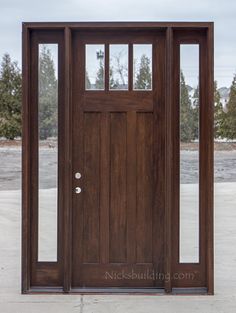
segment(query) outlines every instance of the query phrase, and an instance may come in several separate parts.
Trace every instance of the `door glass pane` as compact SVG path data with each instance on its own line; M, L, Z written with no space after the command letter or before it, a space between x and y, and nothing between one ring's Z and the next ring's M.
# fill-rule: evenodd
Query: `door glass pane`
M152 88L152 45L150 44L134 44L133 47L133 89L138 90L151 90Z
M111 44L113 45L109 45L109 53L110 57L109 66L109 89L112 90L127 90L128 88L128 45L126 44Z
M105 82L105 71L104 67L105 59L105 52L104 45L102 44L86 44L85 51L86 68L85 73L85 89L88 90L104 90Z
M180 236L179 259L181 263L199 263L199 46L193 44L189 45L183 44L180 47L180 123L179 127L180 131Z
M39 44L38 91L38 128L39 140L38 163L38 186L39 190L38 199L38 261L57 261L57 195L58 151L58 44Z

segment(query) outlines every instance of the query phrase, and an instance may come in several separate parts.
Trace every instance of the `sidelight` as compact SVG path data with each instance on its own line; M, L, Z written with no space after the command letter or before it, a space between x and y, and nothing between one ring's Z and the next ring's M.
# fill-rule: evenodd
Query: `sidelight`
M38 261L57 261L57 221L58 219L57 212L58 202L57 204L58 172L58 44L39 44L38 71Z
M199 263L199 187L199 110L200 106L199 97L199 46L195 44L182 44L180 47L180 111L179 115L180 121L179 125L180 137L180 236L179 257L180 263Z

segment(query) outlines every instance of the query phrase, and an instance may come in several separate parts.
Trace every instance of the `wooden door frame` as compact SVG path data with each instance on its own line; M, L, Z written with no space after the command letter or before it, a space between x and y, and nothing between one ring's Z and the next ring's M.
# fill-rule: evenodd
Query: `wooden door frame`
M23 23L23 124L22 138L23 142L22 159L22 293L43 292L75 292L71 288L71 244L72 236L70 227L71 223L71 196L72 190L71 175L72 141L71 143L72 99L71 79L72 65L71 44L73 31L84 30L90 31L99 30L161 31L165 34L165 60L163 76L165 81L165 92L163 96L165 104L165 169L165 272L170 274L181 271L187 272L204 268L203 278L194 285L178 284L172 279L165 282L165 289L166 293L188 292L213 294L214 290L213 241L213 120L214 98L213 57L213 23L209 22L82 22L36 23ZM35 47L39 42L58 43L59 49L59 123L60 131L59 140L61 152L59 158L60 178L64 183L59 186L59 206L58 210L59 222L58 262L54 264L49 262L37 262L35 258L37 231L37 174L34 157L37 153L37 141L34 122L37 115L37 87L35 56ZM200 47L201 62L200 67L201 106L200 113L200 207L199 206L201 219L204 223L201 228L201 235L203 239L201 250L204 256L203 264L179 264L176 247L178 246L179 188L179 149L176 138L176 131L178 124L176 100L179 96L179 56L179 45L183 43L198 43ZM81 293L98 292L112 292L112 290L85 290ZM41 285L46 277L50 282L47 286Z

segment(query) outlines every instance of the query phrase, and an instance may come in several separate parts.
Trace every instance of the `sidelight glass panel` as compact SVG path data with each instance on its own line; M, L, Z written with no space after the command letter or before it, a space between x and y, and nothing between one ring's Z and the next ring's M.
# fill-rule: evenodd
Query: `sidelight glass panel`
M105 49L103 44L86 44L85 51L86 68L85 73L85 89L88 90L104 90L105 82L105 70L104 66L105 62Z
M110 45L109 46L109 60L109 89L112 90L127 90L128 88L128 45L126 44L112 44Z
M195 44L182 44L180 47L180 122L179 126L180 134L180 235L179 258L180 263L199 263L199 45Z
M151 90L152 88L152 44L134 44L133 47L133 89L138 90Z
M57 237L58 213L57 209L58 167L58 44L39 44L38 73L38 145L38 217L38 261L57 261Z

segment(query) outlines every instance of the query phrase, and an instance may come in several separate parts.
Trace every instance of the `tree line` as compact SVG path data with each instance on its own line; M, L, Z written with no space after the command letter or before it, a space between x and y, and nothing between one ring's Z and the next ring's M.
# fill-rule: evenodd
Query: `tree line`
M5 54L2 59L0 69L0 137L12 140L17 137L21 137L21 112L22 90L22 77L17 62L12 61L9 54ZM57 135L57 95L58 85L55 66L52 55L49 49L44 46L39 56L39 119L40 123L39 134L41 140L46 139ZM182 142L190 142L198 139L199 133L199 87L196 88L192 97L190 95L190 87L186 84L183 72L181 70L180 79L180 136ZM227 110L224 108L220 98L220 94L217 88L217 83L214 84L214 133L216 139L236 139L236 75L235 73L230 89L229 100L227 104ZM143 54L140 64L135 83L135 89L149 89L151 85L151 66L149 58ZM104 74L103 62L100 62L95 83L96 87L100 90ZM113 69L110 69L110 85L115 87L119 84L113 77ZM91 86L88 75L86 72L86 87Z

